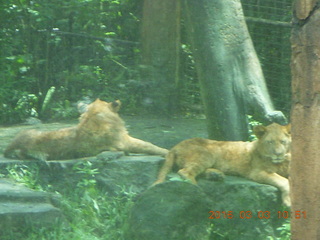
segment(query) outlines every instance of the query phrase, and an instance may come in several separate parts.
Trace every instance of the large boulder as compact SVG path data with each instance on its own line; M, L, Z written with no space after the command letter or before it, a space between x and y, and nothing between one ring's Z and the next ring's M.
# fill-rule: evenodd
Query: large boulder
M151 186L154 181L160 167L164 160L163 157L157 156L132 155L128 156L121 156L120 158L112 159L108 158L109 154L105 153L102 155L98 156L98 161L93 163L100 165L99 170L100 174L98 174L96 178L99 185L104 189L111 195L115 195L119 194L122 190L129 191L135 193L141 193ZM102 169L101 164L105 164Z
M283 224L283 219L278 219L278 211L282 211L284 207L282 206L281 199L281 194L279 190L273 186L261 184L252 181L237 177L227 176L224 181L217 182L205 180L200 180L199 185L211 200L210 208L209 220L214 226L214 231L211 233L216 237L213 239L226 239L245 240L249 239L264 240L269 236L275 237L277 234L276 229Z
M174 181L176 182L171 182L163 183L149 189L140 196L133 207L128 220L128 229L126 239L137 240L166 240L170 239L174 240L193 239L199 239L204 240L208 239L208 234L207 230L209 226L207 219L210 208L210 200L200 187L184 182Z
M172 239L176 240L185 239L224 239L245 240L250 239L265 240L269 236L276 237L276 228L281 225L277 212L283 209L278 190L273 186L259 184L245 179L233 177L227 177L223 182L213 182L205 180L200 180L198 187L190 183L178 181L172 181L157 185L149 189L142 194L133 207L128 220L128 239L148 239L159 240Z

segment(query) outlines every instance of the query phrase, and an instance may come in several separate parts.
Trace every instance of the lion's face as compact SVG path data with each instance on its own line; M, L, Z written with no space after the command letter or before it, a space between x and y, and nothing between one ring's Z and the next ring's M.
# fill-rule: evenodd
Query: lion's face
M290 125L284 126L274 123L266 127L262 126L256 126L253 130L255 134L258 138L258 146L257 148L259 153L262 157L266 159L271 160L271 162L275 164L282 163L285 159L290 147L291 142L290 129Z

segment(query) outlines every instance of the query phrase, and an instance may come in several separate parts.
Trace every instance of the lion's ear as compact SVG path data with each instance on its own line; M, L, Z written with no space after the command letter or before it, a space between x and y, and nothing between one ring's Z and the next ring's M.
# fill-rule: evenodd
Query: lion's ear
M256 136L259 140L265 133L266 133L267 129L265 126L259 125L257 127L256 125L253 129L253 132Z
M112 102L112 107L114 112L118 112L120 109L121 105L121 101L119 100L114 100L116 101Z

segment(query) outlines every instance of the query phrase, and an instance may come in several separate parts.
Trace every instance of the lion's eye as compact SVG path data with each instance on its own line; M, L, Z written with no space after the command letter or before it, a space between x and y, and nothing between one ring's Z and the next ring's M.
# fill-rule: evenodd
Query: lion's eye
M286 144L286 141L284 140L280 140L281 145L282 144Z

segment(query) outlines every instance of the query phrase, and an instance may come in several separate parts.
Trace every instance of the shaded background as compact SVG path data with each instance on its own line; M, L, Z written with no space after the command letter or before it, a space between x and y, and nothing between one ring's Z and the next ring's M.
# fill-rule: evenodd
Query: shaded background
M145 66L141 64L141 47L140 43L143 1L115 0L76 0L52 2L48 0L24 1L11 0L0 4L1 21L0 42L0 124L9 124L23 122L27 117L34 116L46 120L75 118L78 114L74 105L78 100L101 98L108 101L119 99L123 102L122 112L127 114L148 113L166 115L166 113L158 111L153 103L152 95L145 93L151 89L153 83L141 76ZM290 42L291 0L247 0L242 2L249 30L262 66L270 94L277 110L282 110L288 118L291 102L290 79ZM176 97L177 101L176 115L187 117L201 117L203 113L199 87L190 46L186 38L184 22L182 22L180 68L180 90Z

